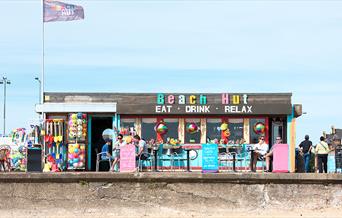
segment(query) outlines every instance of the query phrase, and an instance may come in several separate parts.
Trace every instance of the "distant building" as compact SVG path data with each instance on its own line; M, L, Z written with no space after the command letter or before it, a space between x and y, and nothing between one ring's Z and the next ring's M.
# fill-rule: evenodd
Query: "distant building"
M333 125L331 128L331 132L332 133L328 134L324 131L323 130L323 135L326 139L328 144L333 144L334 141L339 141L341 145L342 131L342 129L336 129Z

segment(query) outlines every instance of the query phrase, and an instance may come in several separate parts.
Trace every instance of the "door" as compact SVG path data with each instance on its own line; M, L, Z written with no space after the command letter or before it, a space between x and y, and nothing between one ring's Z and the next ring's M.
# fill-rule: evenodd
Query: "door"
M276 137L280 136L283 141L284 142L285 142L284 133L284 122L280 121L272 121L272 125L271 136L272 136L270 145L274 145L276 141Z

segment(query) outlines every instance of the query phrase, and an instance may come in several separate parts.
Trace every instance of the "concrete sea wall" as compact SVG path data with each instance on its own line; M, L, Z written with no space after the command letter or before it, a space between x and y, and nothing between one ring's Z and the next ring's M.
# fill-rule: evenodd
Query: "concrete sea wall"
M198 173L157 173L129 174L91 173L33 174L7 174L0 174L0 217L304 217L342 217L342 176L338 174L328 174L324 175L312 174L213 174L205 175Z

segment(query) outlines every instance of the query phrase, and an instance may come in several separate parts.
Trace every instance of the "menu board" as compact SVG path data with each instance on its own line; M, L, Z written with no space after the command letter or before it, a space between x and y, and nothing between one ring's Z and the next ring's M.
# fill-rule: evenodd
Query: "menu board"
M135 146L131 144L127 144L127 145L120 147L120 172L135 172L136 170L136 150Z
M218 160L218 145L216 144L203 144L202 147L202 172L205 173L215 173L219 171Z

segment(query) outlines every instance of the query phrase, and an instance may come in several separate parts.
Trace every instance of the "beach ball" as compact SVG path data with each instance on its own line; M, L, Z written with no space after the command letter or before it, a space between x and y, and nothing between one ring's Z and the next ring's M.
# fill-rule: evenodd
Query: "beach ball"
M76 120L77 118L77 114L72 114L71 116L72 120Z
M84 114L81 113L77 113L77 117L78 119L82 119L82 115Z
M77 119L77 125L82 125L83 123L82 119Z
M265 124L261 122L257 122L254 126L253 129L256 134L264 134L265 132L265 128L266 130Z
M189 123L186 128L186 131L191 134L193 134L199 131L199 129L196 123Z
M163 135L167 133L168 132L168 128L165 123L161 122L159 123L155 126L155 131L159 134Z
M82 163L81 161L79 164L78 162L78 167L82 168L84 165L83 161Z
M73 167L76 168L78 167L78 163L73 163Z
M81 150L85 150L85 145L81 145L80 148Z
M86 119L87 117L87 115L86 114L82 114L82 119Z
M228 128L228 124L226 123L222 123L220 128L222 131L226 131Z
M78 153L79 151L78 147L77 149L76 147L74 150L74 153Z
M79 159L82 163L84 161L84 157L85 156L81 155L80 154Z
M71 146L68 150L69 153L74 153L74 148L72 147Z

